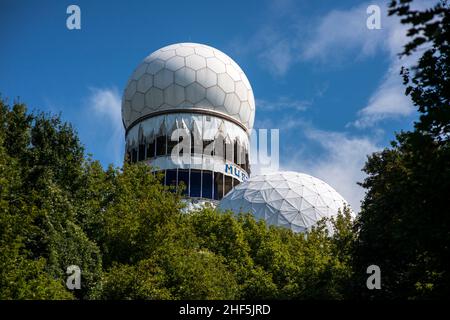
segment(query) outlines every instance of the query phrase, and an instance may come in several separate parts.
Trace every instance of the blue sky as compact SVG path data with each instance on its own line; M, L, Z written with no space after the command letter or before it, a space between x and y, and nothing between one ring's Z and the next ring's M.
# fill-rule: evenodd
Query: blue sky
M0 94L12 100L18 97L31 108L60 114L76 128L86 149L105 166L110 163L121 165L124 140L120 117L120 98L128 77L141 60L158 48L175 42L199 42L218 48L232 57L244 70L252 85L256 101L256 128L280 128L280 164L282 169L302 171L317 176L330 184L348 200L357 211L365 190L355 184L365 178L361 170L367 154L387 146L395 131L410 128L417 115L409 100L403 96L403 88L398 73L400 65L413 63L414 57L400 61L396 55L405 42L404 29L396 19L385 16L385 2L341 1L210 1L7 1L0 3L0 37L2 45L0 56ZM372 3L382 7L381 30L369 30L366 26L366 8ZM67 30L66 25L66 9L71 3L81 7L81 30Z

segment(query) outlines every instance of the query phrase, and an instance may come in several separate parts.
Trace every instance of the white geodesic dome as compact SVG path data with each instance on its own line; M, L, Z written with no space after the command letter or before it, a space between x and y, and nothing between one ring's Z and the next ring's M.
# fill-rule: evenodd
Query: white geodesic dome
M243 212L249 212L253 214L256 219L262 219L266 220L267 224L290 228L293 232L303 232L308 230L324 217L331 217L337 215L339 209L342 209L347 203L341 195L326 183L319 179L303 173L293 172L276 172L254 176L245 182L240 184L230 191L221 201L219 205L220 209L225 210L229 209L236 213Z
M125 89L122 101L122 118L126 129L137 120L150 115L166 111L187 109L192 110L209 110L229 117L238 121L248 129L252 129L255 112L255 103L252 88L246 76L239 66L228 56L219 50L206 45L194 43L180 43L164 47L150 54L135 70L131 76Z

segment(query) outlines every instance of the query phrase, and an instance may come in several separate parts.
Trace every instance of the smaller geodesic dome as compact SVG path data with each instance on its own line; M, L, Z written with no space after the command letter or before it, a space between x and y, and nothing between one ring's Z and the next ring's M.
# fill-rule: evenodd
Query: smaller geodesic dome
M338 214L338 210L343 208L347 203L342 196L326 183L319 179L303 173L291 172L275 172L254 176L245 182L240 184L230 191L221 201L219 205L220 209L225 210L229 209L236 213L243 212L249 212L253 214L256 219L262 219L266 220L267 224L290 228L293 232L303 232L308 230L324 217L331 217Z

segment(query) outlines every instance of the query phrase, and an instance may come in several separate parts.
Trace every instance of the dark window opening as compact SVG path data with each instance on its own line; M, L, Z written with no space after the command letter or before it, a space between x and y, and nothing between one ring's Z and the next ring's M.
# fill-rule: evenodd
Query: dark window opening
M141 161L145 160L145 144L139 144L138 161Z
M200 197L201 195L201 184L202 180L201 175L201 170L191 170L190 181L190 197Z
M224 191L224 195L226 195L233 187L233 178L229 176L225 176Z
M249 171L249 155L246 149L245 152L245 166L244 168L247 173L251 173Z
M170 186L176 186L177 184L177 170L175 169L171 170L166 170L166 174L165 185Z
M137 161L137 149L135 148L133 148L131 154L131 162L134 163Z
M215 173L214 178L214 199L217 200L221 200L223 196L223 174L221 173Z
M192 156L194 153L194 135L195 134L191 133L191 140L190 145L191 150L190 152Z
M202 197L212 199L213 195L212 196L213 184L213 177L212 172L207 171L203 171L202 176Z
M161 156L166 155L166 136L158 136L156 139L156 156Z
M189 170L184 170L180 169L179 171L178 169L178 186L183 186L183 193L184 195L188 195L189 193Z
M147 158L151 158L155 157L155 140L152 140L147 146Z

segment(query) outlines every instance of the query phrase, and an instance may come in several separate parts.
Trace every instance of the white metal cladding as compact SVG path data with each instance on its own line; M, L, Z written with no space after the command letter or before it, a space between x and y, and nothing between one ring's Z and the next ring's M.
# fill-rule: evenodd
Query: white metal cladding
M181 43L167 46L152 53L135 69L128 82L122 100L122 116L125 128L127 129L140 118L159 112L177 109L201 109L213 111L233 118L249 130L253 125L255 113L255 103L252 88L246 76L242 70L229 56L218 50L206 45L194 43Z
M132 147L136 147L140 141L144 140L149 141L153 140L158 135L165 135L170 136L175 129L184 129L189 133L193 130L197 130L204 141L213 140L220 134L228 141L234 142L236 140L249 151L249 136L242 128L231 122L217 117L198 114L181 113L161 115L146 119L131 128L126 136L126 150Z
M253 214L256 219L264 219L268 224L290 228L293 232L303 232L308 230L324 217L331 217L337 215L339 209L342 209L347 203L342 196L326 183L319 179L303 173L291 172L275 172L256 176L253 176L245 182L240 184L233 189L221 200L219 207L223 210L229 209L236 213L243 212L249 212Z

